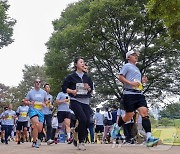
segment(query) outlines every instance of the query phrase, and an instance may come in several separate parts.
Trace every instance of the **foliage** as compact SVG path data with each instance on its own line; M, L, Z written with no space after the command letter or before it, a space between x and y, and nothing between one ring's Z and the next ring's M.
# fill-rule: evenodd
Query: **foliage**
M13 33L13 26L15 25L16 21L10 17L8 16L7 12L10 6L7 3L7 1L0 1L0 49L12 43L13 41L12 37Z
M163 126L172 126L173 124L173 123L170 119L166 118L162 118L159 120L159 124Z
M42 86L46 83L48 82L48 78L45 72L45 68L42 66L40 66L36 65L32 66L25 65L25 68L23 70L23 79L20 83L17 88L16 95L17 98L19 98L19 100L23 99L26 95L28 91L34 87L34 83L35 79L39 78L41 80L41 84Z
M163 110L159 112L161 113L159 113L161 117L162 118L177 119L180 119L180 115L178 111L180 111L180 103L173 103L171 104L167 104L169 105L165 106Z
M107 99L110 103L122 100L121 99L123 87L118 80L118 74L125 61L125 55L127 51L135 49L140 51L140 54L138 66L142 74L146 74L149 79L149 83L144 88L144 92L148 98L150 98L152 105L156 103L158 99L164 99L164 96L168 94L179 94L179 76L180 72L179 67L179 45L168 38L167 30L164 26L161 20L150 18L145 7L147 0L137 1L139 0L96 0L92 1L88 0L83 0L76 3L72 4L67 7L61 15L61 17L53 22L54 32L47 43L48 51L45 58L45 63L50 76L54 85L63 81L68 71L72 71L72 63L74 58L80 55L84 57L87 65L89 66L91 76L95 85L95 96L98 104ZM66 69L59 69L63 66Z
M167 27L169 31L170 36L175 40L180 40L180 6L180 1L178 0L149 0L149 2L147 6L149 12L152 18L157 19L155 18L161 19L165 22L164 23Z

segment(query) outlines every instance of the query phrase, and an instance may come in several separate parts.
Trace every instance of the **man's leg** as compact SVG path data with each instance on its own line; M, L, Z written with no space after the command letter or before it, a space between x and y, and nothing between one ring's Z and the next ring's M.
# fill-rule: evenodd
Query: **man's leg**
M43 123L39 122L38 116L33 116L35 117L31 118L31 120L33 128L32 134L33 140L33 147L39 148L37 144L38 133L42 131L42 124Z
M147 139L146 137L146 142L147 146L151 147L157 144L159 140L158 138L154 138L152 135L151 130L151 123L148 115L148 111L147 107L142 107L138 108L138 110L140 114L142 117L142 125L146 133Z
M125 116L123 117L120 116L118 123L119 128L120 127L125 123L126 123L126 122L131 120L134 114L134 112L126 112Z

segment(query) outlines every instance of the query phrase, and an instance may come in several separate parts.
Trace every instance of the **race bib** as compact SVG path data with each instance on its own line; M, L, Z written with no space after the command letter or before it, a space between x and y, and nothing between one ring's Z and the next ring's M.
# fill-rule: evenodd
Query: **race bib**
M40 110L42 109L42 102L35 102L34 104L34 108Z
M133 87L134 89L142 91L143 90L143 86L141 82L135 79L134 80L135 82L139 82L140 83L138 87Z
M12 120L12 115L9 115L7 119L10 120Z
M20 112L21 117L27 117L27 112Z
M84 83L76 83L76 86L77 94L84 95L85 95L89 92L84 88Z

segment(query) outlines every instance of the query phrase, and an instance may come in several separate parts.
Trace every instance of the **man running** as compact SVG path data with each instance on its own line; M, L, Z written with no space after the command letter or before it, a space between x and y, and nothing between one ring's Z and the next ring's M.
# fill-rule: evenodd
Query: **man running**
M4 120L4 125L3 125L5 132L5 144L8 144L8 137L11 136L11 133L15 124L16 113L13 109L12 111L12 104L9 104L8 109L9 110L7 110L3 113L2 117Z
M142 83L146 83L147 82L147 78L141 76L141 73L136 64L138 60L138 53L134 51L128 51L126 54L126 58L128 61L122 68L120 72L119 80L123 83L124 87L123 96L124 102L124 106L125 112L126 110L125 116L119 118L118 125L121 126L128 121L131 120L134 114L134 111L138 110L139 113L142 117L142 125L147 135L146 145L149 147L151 147L155 145L160 140L158 139L153 137L151 133L151 125L148 114L148 110L147 103L145 99L145 97L142 92Z
M31 120L32 126L32 132L33 142L32 147L37 148L39 148L39 145L37 143L38 132L40 133L42 131L44 120L44 115L42 111L42 108L48 104L47 95L46 90L45 92L42 88L41 90L41 81L38 79L37 78L34 82L34 88L28 92L28 93L25 99L25 104L28 105L29 105L29 116Z
M20 105L17 109L16 114L18 117L16 131L16 135L17 133L18 140L17 144L20 144L22 138L22 142L24 142L26 136L27 138L27 132L28 120L28 116L29 106L25 105L25 103L23 99L22 101L22 105ZM24 132L21 132L22 131Z

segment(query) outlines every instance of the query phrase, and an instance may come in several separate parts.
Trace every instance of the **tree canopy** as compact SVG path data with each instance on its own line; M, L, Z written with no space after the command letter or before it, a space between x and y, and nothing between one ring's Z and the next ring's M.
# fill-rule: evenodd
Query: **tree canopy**
M12 43L13 41L12 37L13 33L13 26L14 26L16 22L14 18L13 20L12 18L8 16L7 12L9 8L9 4L8 6L7 1L0 1L0 49Z
M149 0L149 2L147 6L149 12L151 17L153 18L162 19L167 27L170 35L174 40L180 40L180 6L180 1L178 0Z
M180 107L180 103L174 103L172 104L168 104L168 105L164 107L164 109L159 112L161 113L159 113L161 118L177 119L180 119L180 113L179 115Z
M163 24L162 20L150 18L146 8L147 0L97 0L92 1L88 0L82 0L78 2L70 5L62 12L61 17L53 22L54 31L47 44L48 51L45 57L45 62L48 72L48 74L59 89L67 73L72 70L72 61L77 56L83 56L88 66L95 85L96 95L95 97L98 99L98 103L105 100L112 101L121 100L123 86L117 79L122 65L126 62L125 55L129 50L136 50L140 51L139 61L138 66L143 74L147 75L149 79L149 83L144 88L144 92L151 98L151 102L155 103L157 99L163 98L164 95L171 94L179 94L178 88L180 87L178 83L180 70L179 69L179 45L177 42L168 39L167 29Z

